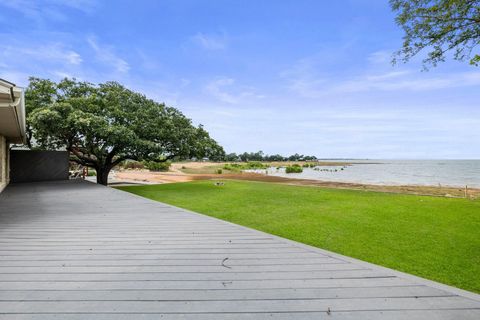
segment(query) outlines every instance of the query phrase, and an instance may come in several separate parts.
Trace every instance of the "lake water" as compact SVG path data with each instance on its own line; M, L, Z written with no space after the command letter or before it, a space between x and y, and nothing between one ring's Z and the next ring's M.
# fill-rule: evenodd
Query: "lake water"
M279 176L293 178L341 182L388 185L435 185L464 187L465 185L480 188L480 160L353 160L344 162L354 164L343 166L319 166L316 168L303 168L303 173L285 173L285 169L270 168L267 170L269 175ZM256 171L265 173L265 170ZM344 161L333 161L336 163Z

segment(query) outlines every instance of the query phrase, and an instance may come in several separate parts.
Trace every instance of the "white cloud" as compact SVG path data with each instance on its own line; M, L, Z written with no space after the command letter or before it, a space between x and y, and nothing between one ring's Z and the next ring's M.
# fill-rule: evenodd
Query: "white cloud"
M265 98L266 95L258 94L255 89L249 86L241 85L236 85L235 80L231 78L225 77L219 77L207 83L204 87L204 91L218 100L230 104L237 104L248 99L250 103L252 100Z
M424 73L418 74L413 74L409 72L389 72L381 74L362 76L356 79L343 81L331 87L327 90L340 93L358 92L374 90L391 91L403 90L414 91L419 91L436 90L476 85L480 85L480 72L469 72L429 75Z
M95 37L92 36L87 38L87 41L90 46L95 52L97 60L106 64L114 68L117 72L122 73L127 73L130 68L129 63L115 54L113 47L100 45L97 41Z
M446 73L436 72L427 73L407 69L400 67L392 67L386 60L385 53L382 51L374 53L367 57L367 61L384 62L382 66L375 64L362 70L360 74L357 70L339 72L337 68L329 72L319 67L319 63L313 58L306 58L298 60L291 68L280 73L281 77L287 80L287 87L300 96L308 98L318 98L323 96L374 91L402 91L419 92L480 85L480 71L450 72Z
M190 80L186 78L181 78L180 81L180 85L182 88L185 87L189 86L191 84L191 80Z
M381 51L377 51L370 54L367 59L370 63L375 64L387 64L391 63L392 57L392 52L387 50L379 50Z
M40 61L44 63L47 61L62 64L78 65L82 63L82 57L77 52L67 48L63 45L59 43L53 43L49 44L35 45L29 47L24 44L10 45L0 45L0 56L3 57L4 61L17 61L20 63L24 63L30 60Z
M97 1L95 0L47 0L47 3L50 3L53 7L54 5L67 7L81 11L85 13L89 14L93 12L97 6Z
M2 1L0 5L17 11L24 16L37 22L42 23L46 20L65 21L69 18L62 11L66 8L77 10L89 14L93 12L97 2L93 0L65 0L67 1L58 0L30 1L26 0L11 0L7 1Z
M159 72L162 68L162 64L158 57L150 54L139 48L136 48L135 51L138 57L136 60L136 66L141 68L150 72Z
M224 88L230 86L235 82L234 79L230 78L220 78L210 82L205 86L205 90L210 94L219 100L230 104L234 104L238 102L238 99L233 95L225 91L224 92Z
M197 33L196 35L191 38L193 42L204 49L209 50L221 50L226 49L227 45L227 39L225 35L224 34L220 35L207 34L201 33Z
M392 71L381 73L374 74L370 75L366 75L365 78L369 81L380 81L389 80L401 77L413 73L409 70L401 70L399 71Z

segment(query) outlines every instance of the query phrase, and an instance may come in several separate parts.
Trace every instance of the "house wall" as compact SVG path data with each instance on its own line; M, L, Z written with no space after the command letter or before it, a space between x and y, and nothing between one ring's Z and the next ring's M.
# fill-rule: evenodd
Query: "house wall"
M5 137L0 135L0 192L5 188L9 181L9 155L8 144Z

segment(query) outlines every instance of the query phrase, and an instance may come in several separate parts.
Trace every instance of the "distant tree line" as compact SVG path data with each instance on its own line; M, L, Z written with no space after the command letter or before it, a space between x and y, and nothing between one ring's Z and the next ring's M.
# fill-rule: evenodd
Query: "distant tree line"
M224 160L227 161L240 161L244 162L251 161L313 161L317 160L317 156L312 156L304 155L296 153L292 155L288 156L283 156L279 154L269 155L263 153L263 151L258 151L256 152L245 152L240 154L232 153L226 154Z

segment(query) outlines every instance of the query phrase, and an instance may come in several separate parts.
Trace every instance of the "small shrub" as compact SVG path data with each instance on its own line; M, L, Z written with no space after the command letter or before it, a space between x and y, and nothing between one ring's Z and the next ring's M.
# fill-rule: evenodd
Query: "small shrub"
M317 163L304 163L303 166L305 168L314 168L319 164Z
M145 167L143 163L138 161L134 161L128 160L129 161L125 161L122 166L125 169L144 169Z
M223 173L222 169L217 169L216 172L218 174L222 174Z
M268 164L256 161L250 161L252 162L241 163L241 164L237 163L233 163L227 164L224 165L223 169L236 172L244 170L268 169L271 166Z
M242 170L241 167L241 165L239 164L233 163L229 163L231 164L225 164L223 168L225 170L237 172Z
M248 162L243 166L247 169L265 169L269 167L269 165L261 162L255 161L251 161L253 162Z
M297 164L293 164L295 165L287 166L286 169L286 173L301 173L303 172L303 168L299 165Z
M160 162L152 161L145 161L144 164L147 169L151 171L164 172L168 171L171 165L171 162L169 161Z

